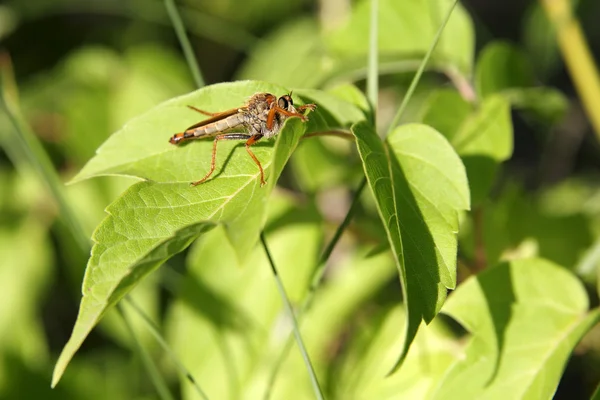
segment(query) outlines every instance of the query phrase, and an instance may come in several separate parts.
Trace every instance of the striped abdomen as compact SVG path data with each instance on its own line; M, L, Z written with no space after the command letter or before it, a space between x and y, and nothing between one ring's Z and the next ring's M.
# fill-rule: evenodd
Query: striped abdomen
M196 125L183 132L173 135L169 141L173 144L177 144L185 140L198 139L206 137L210 137L236 127L243 125L244 121L242 113L238 113L217 121L203 125Z

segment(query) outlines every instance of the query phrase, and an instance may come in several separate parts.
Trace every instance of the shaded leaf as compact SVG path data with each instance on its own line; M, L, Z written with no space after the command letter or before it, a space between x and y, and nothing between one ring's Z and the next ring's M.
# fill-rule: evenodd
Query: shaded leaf
M440 383L434 398L447 399L459 398L514 399L551 398L555 391L569 355L582 336L600 319L600 313L597 309L588 313L588 299L582 284L564 268L542 259L529 259L502 264L466 281L450 298L443 309L473 334L466 351L466 356L455 363Z
M398 268L408 315L404 343L397 367L406 354L422 319L429 323L439 310L445 300L447 288L454 288L456 283L456 254L457 248L455 235L458 230L458 211L468 209L470 205L467 182L464 167L448 142L436 130L423 125L411 124L396 128L389 137L387 149L372 129L365 122L353 126L358 148L369 184L376 200L379 214L387 233Z
M535 80L533 68L527 55L517 47L505 42L493 42L484 48L479 57L476 68L475 85L479 96L484 99L493 95L501 94L515 107L528 113L538 121L550 125L558 123L566 114L568 102L565 96L560 92L552 88L535 87Z
M506 97L513 107L524 111L526 116L531 116L537 121L547 126L555 125L562 121L566 115L569 106L569 102L565 95L556 89L543 87L536 88L516 89L511 89L505 90L502 94Z
M534 83L534 76L533 69L526 56L519 48L506 42L497 41L489 44L481 51L477 62L475 76L475 86L479 97L483 98L509 88L520 87L531 87Z
M548 78L554 74L561 65L561 60L556 38L555 28L549 20L541 3L534 2L529 5L529 9L522 22L522 41L537 76L541 77L544 82Z

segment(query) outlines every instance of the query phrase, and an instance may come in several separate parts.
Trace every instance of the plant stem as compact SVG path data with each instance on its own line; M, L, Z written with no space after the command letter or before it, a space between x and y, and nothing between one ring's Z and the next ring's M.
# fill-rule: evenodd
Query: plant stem
M351 205L343 221L337 229L332 238L325 248L315 270L309 291L299 313L299 320L304 315L305 311L309 309L315 294L324 274L326 263L345 230L351 221L358 205L358 201L367 183L366 177L363 177L353 196ZM442 24L439 28L429 49L421 62L405 96L384 138L384 140L398 123L403 113L430 58L432 53L436 46L458 0L455 0L448 12ZM267 391L265 398L268 398L271 388L274 384L277 372L285 359L290 348L290 340L288 339L285 346L271 375ZM369 57L369 70L367 76L367 87L378 87L374 80L371 68L376 67L377 63L372 61L377 58L372 53L370 48ZM371 11L371 24L376 23L376 18L372 15L377 12L376 0L373 0ZM376 105L376 96L371 93L367 89L370 101ZM371 30L372 35L374 30L372 25Z
M388 136L399 123L400 119L402 116L409 101L412 96L428 62L446 26L458 1L459 0L455 0L448 11L442 24L438 29L432 43L420 64L413 78L405 96L390 125L387 132L384 136L384 140Z
M202 75L191 45L188 38L182 21L176 6L174 0L165 0L165 6L171 20L185 57L197 87L200 88L205 85Z
M298 312L298 322L300 326L306 313L310 308L315 297L317 288L319 287L325 272L327 262L337 243L340 239L343 233L351 221L354 212L359 203L360 195L354 195L350 208L341 224L339 225L331 239L321 255L314 271L309 290ZM271 373L264 398L266 399L270 398L271 389L274 385L278 372L286 359L292 346L292 336L290 335L287 340ZM366 184L366 179L363 179L358 189L361 193Z
M18 92L12 69L10 58L7 53L2 53L0 57L1 93L0 100L14 129L11 137L0 135L1 143L12 161L16 165L27 163L36 171L40 179L48 189L58 205L61 218L69 229L75 241L82 252L88 253L90 248L90 242L81 223L68 203L61 180L45 150L21 114L18 102Z
M539 0L544 8L549 19L554 26L557 36L558 43L574 84L581 98L584 107L596 134L600 141L600 79L598 71L578 21L575 17L571 8L573 2L566 0Z
M378 75L379 77L378 60L379 56L378 49L378 0L371 0L370 17L369 40L368 65L367 70L367 79L366 84L367 98L372 108L373 123L375 126L378 104Z
M196 391L203 399L208 400L208 397L195 380L189 371L179 360L175 353L166 342L159 331L158 327L154 324L141 308L128 296L125 299L128 303L144 321L146 326L156 340L167 353L180 371L194 387Z
M261 232L260 237L261 242L271 267L273 275L274 275L278 290L283 301L287 313L291 320L293 328L293 332L298 346L308 371L315 396L318 400L323 400L323 395L311 361L302 339L300 332L298 323L291 303L287 295L282 281L279 275L274 261L268 248L264 232Z
M122 304L117 304L117 308L133 341L134 346L139 354L145 368L161 399L166 400L174 400L166 384L149 354L143 346L141 345L133 328L130 320L123 308Z

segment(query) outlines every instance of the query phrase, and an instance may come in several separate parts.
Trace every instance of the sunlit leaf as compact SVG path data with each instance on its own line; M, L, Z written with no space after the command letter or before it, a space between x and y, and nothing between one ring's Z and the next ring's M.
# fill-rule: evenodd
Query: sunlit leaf
M476 110L455 91L449 90L440 90L431 96L425 108L422 118L423 122L432 126L446 136L463 160L467 171L472 200L475 205L485 199L493 183L498 165L512 155L513 139L512 124L509 103L502 95L489 96Z
M278 334L277 327L283 317L282 304L263 248L255 247L242 262L241 268L236 261L235 250L227 241L224 230L218 228L207 235L198 243L189 259L189 275L182 286L181 295L169 313L168 336L179 356L211 398L261 398L266 373L270 370L260 366L271 364L281 349L286 330ZM267 236L269 246L291 301L298 302L306 292L322 239L318 224L309 224L299 221L318 218L314 209L300 209L288 206L288 211L272 222L273 226ZM296 389L310 396L310 387L307 379L303 384L296 381ZM297 222L279 223L278 218L285 220L290 213L300 218ZM227 381L227 375L241 384L222 384ZM192 395L193 388L184 385L186 395ZM232 364L236 372L232 374Z
M439 384L434 398L445 399L483 398L492 399L533 399L552 398L568 358L574 347L585 333L600 320L600 313L597 309L588 313L588 301L585 289L577 279L562 267L541 259L528 259L505 264L489 269L465 282L449 299L443 310L473 333L464 358L457 361Z
M29 365L39 365L47 360L47 351L45 342L43 326L37 316L38 308L51 283L52 263L52 253L47 235L50 219L46 216L36 216L32 214L18 221L18 226L11 227L6 224L0 230L0 290L6 296L0 307L0 354L10 355Z
M418 399L426 399L427 395L436 385L437 381L441 379L450 365L456 360L460 346L456 342L454 337L442 323L436 320L428 326L421 326L401 370L391 376L387 376L402 346L402 337L398 335L398 327L405 323L406 315L402 306L398 305L380 316L374 316L360 326L348 348L341 363L340 376L335 376L336 398L393 399L401 398Z
M430 322L440 309L446 297L446 288L454 288L456 283L456 256L457 246L455 234L458 230L458 211L468 209L470 205L466 175L463 165L446 139L432 128L416 124L405 125L394 130L388 139L388 148L366 123L359 123L352 127L370 187L376 200L381 220L385 226L398 268L408 315L404 344L397 367L406 354L422 320Z
M175 129L175 123L182 124L175 116L184 111L194 114L184 104L200 105L211 111L233 107L234 97L238 106L242 99L258 91L287 92L283 89L257 82L238 82L229 84L216 85L167 102L129 123L105 143L76 179L108 174L130 175L163 182L140 182L130 187L123 196L107 208L109 216L102 222L93 235L95 244L87 267L83 285L83 297L74 331L57 364L53 382L57 382L69 361L90 331L109 308L113 306L143 278L172 256L186 248L196 237L222 223L239 259L244 259L254 246L266 217L267 199L292 152L306 129L306 124L296 119L289 120L278 137L275 146L255 146L255 153L262 162L268 182L268 186L260 187L258 168L242 148L235 149L230 156L231 160L209 181L198 187L190 187L189 182L208 169L207 163L210 159L211 142L200 141L181 148L168 144L168 139ZM315 112L313 126L327 129L327 122ZM191 168L192 160L202 160L203 168ZM221 152L231 152L232 145L220 147ZM217 101L226 103L215 107Z

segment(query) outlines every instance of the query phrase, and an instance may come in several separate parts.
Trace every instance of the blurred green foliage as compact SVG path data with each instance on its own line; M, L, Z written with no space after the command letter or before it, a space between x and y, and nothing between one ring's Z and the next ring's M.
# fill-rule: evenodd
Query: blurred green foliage
M299 353L294 348L278 370L272 388L269 382L290 330L262 251L252 240L264 220L269 243L292 302L301 305L322 248L343 217L364 167L378 183L390 154L370 164L364 158L380 145L374 142L358 151L355 144L331 136L298 141L302 130L346 129L370 115L364 95L369 28L369 1L183 0L177 3L207 82L214 83L242 78L270 82L216 86L191 94L193 83L162 1L12 0L0 5L0 39L14 66L22 112L64 181L97 176L65 186L68 201L90 238L95 228L124 245L113 257L125 267L121 271L99 258L95 274L84 270L90 254L80 250L53 197L25 158L9 150L18 143L15 127L5 109L0 113L0 264L0 398L96 399L145 399L159 398L120 315L108 307L116 297L99 295L98 326L84 341L55 390L50 388L52 370L77 318L83 280L88 297L103 279L120 276L119 294L128 294L156 325L209 398L260 398L270 389L272 398L310 398L313 394ZM457 7L402 120L427 124L442 134L420 144L423 156L440 157L439 176L465 168L473 211L446 213L450 190L422 164L409 171L424 174L410 190L436 194L425 219L428 228L443 220L452 229L441 249L452 250L453 232L458 231L458 282L442 311L428 326L407 315L397 271L388 240L391 227L380 219L382 205L398 205L399 235L407 242L394 249L412 260L434 247L413 232L420 220L409 213L401 178L391 175L391 198L367 190L360 199L355 218L328 263L327 277L317 292L313 307L303 318L302 332L327 398L450 398L454 397L589 398L600 378L597 315L600 266L600 187L598 155L600 151L561 64L548 21L537 3L521 8L522 20L493 14L494 5L467 1ZM240 195L224 220L228 224L209 231L184 231L197 209L166 209L193 197L238 195L228 178L255 169L242 148L226 144L219 151L232 157L209 188L186 198L187 182L200 177L208 164L209 143L198 143L161 155L169 137L199 119L184 106L189 102L212 111L238 106L249 93L268 89L278 93L294 88L294 98L320 105L307 124L289 121L290 142L255 147L259 158L272 157L279 185ZM377 129L385 132L422 57L426 53L450 3L445 0L379 0L380 90ZM138 342L148 351L176 398L201 398L153 338L139 314L125 303L123 308L132 321ZM142 251L142 237L176 239L159 249L147 240L144 245L162 254L131 263ZM433 145L445 137L462 163L451 169ZM399 372L385 379L402 351L406 329L417 335ZM453 257L447 271L438 269L447 253L437 252L424 271L454 274ZM386 149L401 158L415 156L399 142ZM590 16L600 15L600 7L590 0L578 2ZM597 51L598 26L585 26ZM432 301L425 289L417 290L417 301ZM143 280L137 274L149 272L168 258L168 262ZM142 206L134 213L128 208L135 196ZM175 255L200 234L188 252ZM440 285L440 300L453 284ZM96 236L96 255L106 242ZM433 304L429 321L443 303ZM173 231L165 232L164 217ZM501 21L509 33L496 28Z

